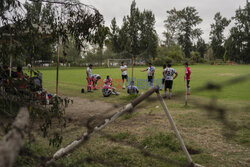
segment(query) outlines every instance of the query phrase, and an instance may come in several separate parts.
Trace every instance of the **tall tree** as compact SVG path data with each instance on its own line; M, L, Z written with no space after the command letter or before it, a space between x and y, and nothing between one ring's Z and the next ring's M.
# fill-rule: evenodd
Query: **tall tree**
M226 43L227 53L227 57L238 62L250 63L250 54L249 56L250 50L250 2L247 0L245 5L244 8L240 8L237 10L236 11L235 15L233 18L235 21L235 26L231 29L230 33L230 37L228 39Z
M157 53L158 39L157 34L154 27L155 23L155 17L152 11L144 10L140 15L140 23L139 21L140 29L140 36L139 41L141 53L141 57L145 59L149 59L151 56L153 59L155 58Z
M136 5L135 0L133 0L131 6L130 10L130 14L123 18L123 23L121 28L117 27L115 19L112 20L111 25L111 37L110 37L112 45L113 51L117 53L121 53L120 55L127 58L132 56L136 56L141 58L145 60L147 59L156 57L156 51L158 44L158 37L155 28L155 17L152 11L146 10L140 12Z
M211 24L211 28L210 35L211 45L214 55L215 58L219 58L222 59L225 52L225 49L223 45L225 40L225 38L223 32L228 25L230 24L230 20L229 20L226 18L221 16L220 12L217 12L214 17L215 23Z
M119 53L120 49L120 46L118 41L119 33L120 30L118 26L117 25L116 20L114 17L111 22L110 31L110 38L112 49L115 53Z
M130 9L130 14L127 18L129 25L128 30L129 36L131 43L130 43L132 51L131 49L131 51L133 55L135 55L139 54L139 24L139 20L140 14L139 10L136 6L136 4L135 0L133 0Z
M199 38L195 46L195 49L194 50L198 52L199 52L200 55L203 59L205 54L206 53L207 49L208 48L206 43L205 42L202 38Z
M102 25L100 25L97 30L95 35L95 39L94 37L95 41L94 42L98 44L99 48L99 57L100 55L99 64L103 65L102 64L103 59L102 57L103 53L103 49L105 41L109 33L109 28Z
M169 11L167 11L168 16L167 20L164 20L164 25L167 31L165 32L164 30L163 34L166 39L164 42L167 47L168 47L176 43L177 41L177 30L180 20L181 19L178 19L177 11L175 8Z
M197 10L193 7L187 7L183 9L178 11L175 8L166 12L170 15L167 17L170 19L165 20L166 26L172 34L176 35L178 42L181 46L185 54L188 59L190 57L190 53L192 49L193 44L193 40L199 38L202 33L202 31L200 28L196 28L196 26L200 24L202 20L198 14ZM170 40L171 38L173 39L175 37L171 37Z
M132 57L131 56L131 49L132 51L131 43L131 39L129 33L129 23L127 18L125 16L123 19L123 23L119 32L118 40L120 47L120 49L121 57L126 58Z

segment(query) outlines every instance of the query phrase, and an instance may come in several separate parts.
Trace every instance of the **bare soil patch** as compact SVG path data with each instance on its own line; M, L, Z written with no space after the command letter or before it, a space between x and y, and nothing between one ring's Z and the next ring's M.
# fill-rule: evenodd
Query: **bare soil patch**
M231 77L238 76L238 74L232 73L222 73L218 75L221 76L226 76Z
M69 105L68 109L67 107L66 110L66 117L71 120L74 124L81 125L85 125L89 119L93 118L94 117L100 117L104 118L108 116L113 114L118 111L121 107L117 105L96 100L91 100L77 97L73 97L70 99L73 99L73 104Z

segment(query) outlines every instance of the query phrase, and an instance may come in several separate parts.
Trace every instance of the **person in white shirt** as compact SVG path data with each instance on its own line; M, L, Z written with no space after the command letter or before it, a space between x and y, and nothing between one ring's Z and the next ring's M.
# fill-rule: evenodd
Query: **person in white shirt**
M121 62L121 66L120 67L122 74L123 90L124 88L125 90L125 84L124 80L126 79L126 82L128 82L127 70L127 66L123 63L125 62Z
M164 98L168 97L167 96L167 89L169 89L169 99L171 98L172 94L172 89L173 81L178 75L177 71L173 68L171 68L171 64L166 65L169 67L165 69L165 93Z
M99 79L101 79L101 76L98 74L94 74L92 75L93 89L96 90L97 90L97 84Z
M155 86L154 85L154 79L155 67L151 65L153 64L151 63L149 63L149 67L146 69L141 71L141 72L148 71L148 82L151 87Z
M92 69L93 65L91 63L88 68L87 66L86 72L87 78L86 76L87 84L87 90L88 92L92 92L91 88L92 74Z

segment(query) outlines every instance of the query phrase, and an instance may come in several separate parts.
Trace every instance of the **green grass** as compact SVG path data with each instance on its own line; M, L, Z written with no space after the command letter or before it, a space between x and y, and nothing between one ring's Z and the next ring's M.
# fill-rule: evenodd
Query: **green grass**
M214 66L212 65L194 65L190 67L192 72L191 77L191 90L192 95L207 97L215 97L219 99L236 100L250 100L250 80L240 83L229 85L222 85L222 91L212 91L192 92L192 91L199 87L202 87L209 82L210 83L216 83L220 84L231 79L250 74L250 66L248 65L227 66L223 65ZM78 96L96 99L103 99L109 101L120 99L122 101L126 101L126 96L127 94L125 90L118 90L122 94L118 97L114 97L107 99L102 96L101 90L97 90L95 93L83 94L82 95L80 91L82 87L86 89L86 68L61 68L59 72L59 94L62 94L70 96ZM41 69L43 76L43 86L48 90L53 93L55 93L56 83L56 70L52 68L46 69ZM114 80L121 79L121 71L117 68L93 68L93 74L96 73L101 75L103 80L109 74ZM184 84L184 66L173 66L177 71L179 75L174 81L173 92L181 91L185 91ZM144 85L146 85L147 72L139 72L145 67L136 67L134 70L134 74L135 78L141 80L138 82L142 82L142 79L145 79ZM158 84L160 84L162 76L162 67L156 67L155 80L158 80ZM140 92L145 92L146 88L143 89L139 84ZM131 76L131 69L128 70L128 75ZM118 88L118 81L113 83ZM102 86L101 81L99 86Z
M195 89L203 86L209 82L217 83L221 84L225 81L230 80L236 77L244 76L250 73L250 66L245 65L229 66L195 65L190 67L192 71L191 82L191 97L199 100L204 103L209 102L210 97L218 97L218 105L225 106L229 109L226 116L229 121L238 125L238 129L233 134L224 126L222 121L218 119L213 115L218 113L202 110L191 104L185 108L183 101L174 99L166 100L167 105L174 120L194 161L205 166L249 166L250 142L250 138L249 119L250 121L249 106L250 94L249 89L250 81L234 84L230 86L224 86L220 92L214 91L194 92ZM175 163L185 164L187 160L180 148L179 144L161 107L159 101L154 100L153 96L138 106L134 112L125 114L108 126L99 134L95 134L83 145L67 156L58 160L55 166L155 166L159 167L172 166L181 166ZM119 90L122 95L104 98L99 90L93 93L80 94L81 87L86 88L85 68L61 68L59 74L59 93L68 96L74 96L92 99L96 99L121 104L133 100L136 96L128 96L125 90ZM26 144L22 156L19 156L16 166L36 166L42 161L52 155L57 149L48 146L48 141L40 137L36 137L35 143L30 145ZM85 127L69 123L63 133L63 146L73 141L86 131ZM43 74L43 86L53 93L55 92L55 86L56 72L54 68L40 69ZM103 77L109 74L113 79L120 78L120 70L117 68L94 68L92 73L98 73ZM184 91L184 66L174 66L179 74L178 78L174 81L174 92L180 91ZM146 79L147 73L139 72L144 68L140 67L135 67L135 77L138 79ZM162 67L156 67L156 78L161 79ZM145 92L147 89L140 89L140 92Z

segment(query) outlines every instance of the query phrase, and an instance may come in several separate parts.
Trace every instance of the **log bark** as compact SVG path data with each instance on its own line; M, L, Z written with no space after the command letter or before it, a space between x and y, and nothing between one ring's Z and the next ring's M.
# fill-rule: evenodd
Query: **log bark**
M13 124L11 129L3 138L0 143L0 167L12 167L14 164L17 158L19 152L24 143L24 140L25 130L29 124L29 112L27 108L21 108Z
M154 92L159 90L159 88L158 87L154 87L149 90L142 95L137 98L133 101L125 106L122 110L116 113L111 117L107 119L105 119L104 123L100 125L95 127L92 131L88 131L83 134L80 138L72 142L65 147L58 150L49 161L47 161L46 165L49 165L53 163L58 159L68 154L85 142L89 139L94 132L100 131L106 127L107 125L111 123L125 113L127 113L131 111L137 105L154 93Z

